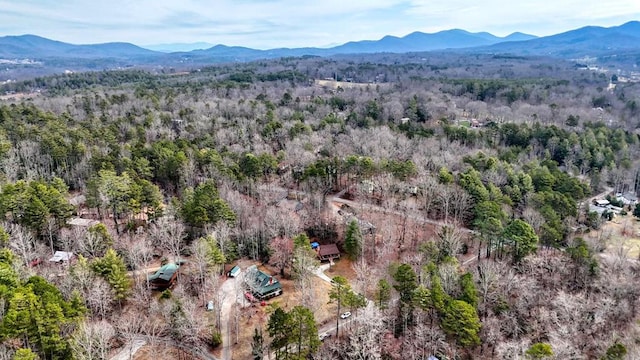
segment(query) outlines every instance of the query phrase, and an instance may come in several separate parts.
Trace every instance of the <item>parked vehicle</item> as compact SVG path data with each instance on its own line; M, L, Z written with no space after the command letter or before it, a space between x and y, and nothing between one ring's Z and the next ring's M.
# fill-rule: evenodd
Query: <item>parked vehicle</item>
M342 314L339 316L343 319L345 319L351 316L351 313L350 312L346 312Z

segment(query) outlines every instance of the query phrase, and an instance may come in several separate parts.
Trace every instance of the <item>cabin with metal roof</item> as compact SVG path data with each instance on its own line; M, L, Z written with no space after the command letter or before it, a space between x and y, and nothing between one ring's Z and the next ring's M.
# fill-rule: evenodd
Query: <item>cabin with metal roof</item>
M276 278L261 271L255 265L251 265L246 271L244 278L244 282L246 287L256 299L263 300L283 294L282 293L282 285Z
M167 289L173 285L177 279L179 269L179 265L173 263L169 263L163 266L152 275L148 276L148 280L150 284L153 288L162 290Z

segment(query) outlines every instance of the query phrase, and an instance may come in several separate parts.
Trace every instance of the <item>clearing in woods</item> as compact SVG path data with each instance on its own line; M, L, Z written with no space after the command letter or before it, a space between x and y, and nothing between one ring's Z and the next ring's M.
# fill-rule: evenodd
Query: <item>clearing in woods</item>
M638 259L640 256L640 222L629 213L623 216L617 215L610 221L605 222L599 230L592 230L588 233L582 236L593 240L602 245L605 254L623 254L630 259Z

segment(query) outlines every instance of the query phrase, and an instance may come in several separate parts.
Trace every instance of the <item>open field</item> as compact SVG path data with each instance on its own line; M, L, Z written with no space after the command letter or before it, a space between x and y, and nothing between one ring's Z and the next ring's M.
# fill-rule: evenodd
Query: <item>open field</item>
M633 215L629 214L624 216L617 216L611 221L604 223L600 230L593 230L583 236L590 239L595 242L601 244L606 254L624 254L630 259L638 259L640 256L640 222Z
M345 89L351 89L366 88L372 86L374 87L380 84L370 83L362 83L350 82L330 80L314 80L314 84L317 86L329 88L334 89L340 88Z

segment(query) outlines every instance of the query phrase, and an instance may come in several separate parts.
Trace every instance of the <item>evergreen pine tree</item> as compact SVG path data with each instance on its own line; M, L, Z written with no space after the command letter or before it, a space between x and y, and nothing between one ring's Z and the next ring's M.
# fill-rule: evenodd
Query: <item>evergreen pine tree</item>
M357 220L352 220L349 224L346 231L345 236L345 250L351 259L356 259L360 256L362 249L362 236Z

